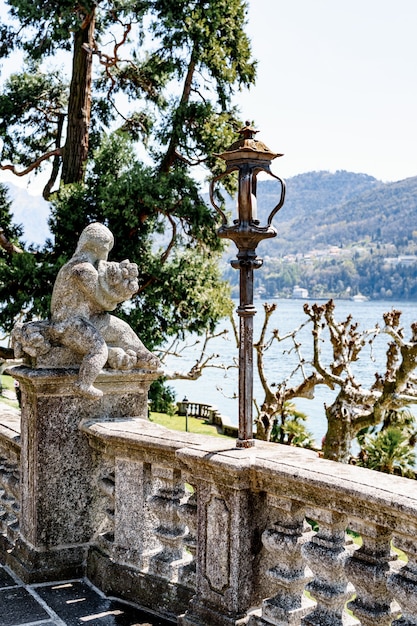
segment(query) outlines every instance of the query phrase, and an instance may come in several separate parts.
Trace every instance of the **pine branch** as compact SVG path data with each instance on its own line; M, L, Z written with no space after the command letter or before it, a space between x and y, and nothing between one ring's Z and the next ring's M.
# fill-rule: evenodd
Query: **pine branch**
M0 246L10 254L21 253L23 253L23 250L8 240L4 234L4 230L0 227Z

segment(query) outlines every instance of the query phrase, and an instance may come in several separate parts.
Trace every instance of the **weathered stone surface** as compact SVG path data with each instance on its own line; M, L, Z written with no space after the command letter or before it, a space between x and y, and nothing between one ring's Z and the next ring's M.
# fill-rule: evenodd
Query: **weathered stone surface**
M118 457L115 461L115 526L114 549L120 561L142 568L145 564L147 556L154 553L158 548L157 539L152 532L156 525L156 520L152 527L149 522L149 515L143 515L144 510L148 505L148 499L152 494L151 469L149 465L140 461L134 461Z
M187 612L181 619L183 625L200 624L234 625L246 623L248 617L247 613L253 603L259 600L253 574L256 570L255 561L262 546L257 540L259 519L263 519L259 504L263 497L250 492L251 465L256 456L253 449L220 449L220 443L217 453L208 453L202 449L181 450L177 453L192 472L194 482L197 486L197 533L198 539L196 589L196 594Z
M303 616L310 612L315 603L304 595L305 584L312 578L306 574L306 567L301 552L303 533L304 511L300 502L289 500L283 497L269 495L266 503L272 513L273 524L262 533L262 542L266 549L272 556L272 566L267 569L267 573L274 585L274 596L262 601L262 615L251 617L250 626L264 626L268 624L279 624L283 626L297 626Z
M2 411L0 427L0 552L6 553L14 543L19 533L20 521L20 412L14 409L5 405L7 410Z
M401 610L401 618L393 622L393 626L417 626L417 545L416 541L417 531L417 515L414 525L410 525L407 535L400 536L395 534L393 540L394 545L405 553L408 559L407 564L399 569L399 571L395 571L389 576L387 585L389 591L399 605Z
M16 358L26 357L32 367L46 367L50 368L79 366L77 378L74 383L74 391L93 400L103 396L102 390L94 384L100 372L106 365L113 369L130 370L134 368L158 369L160 360L147 350L136 334L125 321L109 314L120 303L130 298L138 289L138 272L136 264L125 260L119 263L107 261L107 257L114 244L113 234L102 224L92 223L82 231L74 256L60 270L56 279L51 299L51 320L16 325L11 336Z
M228 588L230 577L230 537L231 533L230 522L230 513L224 500L216 496L212 496L205 506L206 514L206 525L207 531L205 555L205 575L212 589L221 593Z
M93 547L89 553L87 565L87 575L90 580L107 595L135 603L175 622L177 616L185 612L194 592L189 588L177 583L172 583L165 579L140 570L133 566L116 562Z
M89 543L104 521L103 496L95 479L97 469L93 450L79 427L82 418L128 419L136 415L140 422L147 418L147 393L150 383L156 376L155 371L101 372L97 382L103 393L99 401L91 400L74 393L73 386L76 373L65 370L33 369L21 365L10 372L19 380L22 393L21 442L21 535L8 559L24 580L50 580L82 574Z

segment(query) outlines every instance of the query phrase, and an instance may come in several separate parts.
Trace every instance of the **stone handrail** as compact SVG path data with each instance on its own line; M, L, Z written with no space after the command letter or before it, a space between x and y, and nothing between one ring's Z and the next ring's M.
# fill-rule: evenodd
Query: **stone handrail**
M364 626L386 625L409 626L417 624L417 493L415 481L376 473L369 470L323 460L310 451L259 442L254 449L237 450L232 443L185 433L175 433L141 420L93 421L83 422L82 429L94 450L101 455L102 471L99 480L107 485L107 509L115 513L107 520L108 525L89 554L88 576L104 591L133 601L171 617L184 613L179 622L187 626L221 624L282 625L331 625L356 623L351 614ZM408 556L408 562L397 559L392 547L400 549ZM348 528L360 537L360 547L345 534Z

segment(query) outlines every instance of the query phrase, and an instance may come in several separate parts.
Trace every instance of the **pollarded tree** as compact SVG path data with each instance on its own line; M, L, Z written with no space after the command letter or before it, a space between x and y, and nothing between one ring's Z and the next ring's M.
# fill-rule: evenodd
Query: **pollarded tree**
M308 322L304 323L298 328L284 335L280 334L278 329L273 330L271 336L267 338L266 333L272 316L278 305L264 303L264 319L259 338L254 344L254 349L256 356L257 373L264 393L264 400L257 406L256 429L256 438L268 441L272 439L277 440L276 432L280 433L280 443L286 443L290 434L286 425L286 417L291 401L296 398L314 398L315 385L326 384L321 375L316 372L306 374L302 358L299 353L300 345L296 338L298 333ZM302 374L301 381L291 387L290 380L295 373L294 371L289 378L278 383L268 380L265 364L265 355L274 342L282 343L287 340L292 341L292 349L296 351L299 357L300 365L295 370L301 369ZM308 448L312 445L311 436L301 422L304 418L300 414L298 418L290 420L297 426L299 439L308 442ZM295 411L291 410L292 415L295 416Z
M308 319L297 328L282 336L277 329L267 338L267 328L276 305L264 304L265 316L260 338L254 345L259 376L265 395L257 420L257 436L261 439L270 439L275 421L285 409L285 403L296 398L314 398L316 385L324 385L336 392L332 402L324 406L327 423L327 431L323 441L322 450L325 458L347 463L350 459L352 441L365 429L379 427L403 429L403 425L400 421L404 416L402 409L412 404L417 404L417 382L415 375L417 364L417 323L412 324L410 338L406 341L401 323L401 312L393 310L383 315L384 325L361 331L350 315L342 321L336 320L335 303L331 300L324 304L303 305ZM284 381L271 383L266 372L265 361L266 352L276 341L280 342L286 340L293 342L291 350L298 355L298 364ZM361 358L370 358L361 354L366 345L370 346L377 336L383 334L389 337L385 363L379 365L379 371L375 376L375 382L367 387L362 384L354 370L354 364ZM311 358L305 359L301 354L301 344L297 336L300 330L307 324L311 325L313 343ZM323 342L328 342L327 359L323 355Z
M393 310L383 315L385 325L382 329L377 325L372 329L358 331L358 325L350 316L342 322L335 320L335 303L331 300L323 305L304 306L304 310L313 323L313 332L314 352L313 363L316 371L327 385L333 389L338 389L337 395L331 404L325 406L327 429L323 444L323 455L327 458L344 462L349 462L351 442L363 429L376 426L383 423L389 413L400 410L417 402L417 389L414 375L417 364L417 323L412 324L410 340L406 341L401 323L401 312ZM374 384L367 388L362 386L352 370L352 364L357 361L364 346L380 333L388 335L391 340L387 348L383 373L377 373ZM325 328L329 331L333 359L329 365L324 365L321 356L322 333Z

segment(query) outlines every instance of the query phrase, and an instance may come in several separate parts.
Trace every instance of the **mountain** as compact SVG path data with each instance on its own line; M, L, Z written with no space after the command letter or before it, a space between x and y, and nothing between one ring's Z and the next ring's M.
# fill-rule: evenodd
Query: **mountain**
M368 175L339 171L334 173L324 172L312 172L296 176L288 179L285 205L274 218L274 224L278 232L278 237L262 243L262 254L273 256L307 252L313 249L334 246L349 246L369 241L379 242L383 244L396 243L413 239L416 233L417 203L417 176L393 183L384 183ZM258 211L263 221L280 197L280 186L278 181L261 181L258 185Z
M344 171L329 172L319 171L297 175L286 180L286 199L284 205L275 217L273 223L278 232L278 237L261 242L258 253L262 256L281 257L290 254L305 254L315 249L325 249L331 246L347 247L372 242L382 244L395 244L399 253L409 252L406 244L417 238L417 177L391 183L384 183L371 176ZM10 197L13 201L12 210L16 222L24 225L24 240L41 245L50 234L48 227L49 205L42 197L33 195L11 183L7 183ZM258 181L258 212L261 224L265 223L268 215L280 198L280 183L272 179ZM234 199L227 207L233 212Z

